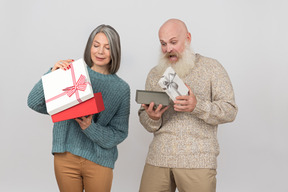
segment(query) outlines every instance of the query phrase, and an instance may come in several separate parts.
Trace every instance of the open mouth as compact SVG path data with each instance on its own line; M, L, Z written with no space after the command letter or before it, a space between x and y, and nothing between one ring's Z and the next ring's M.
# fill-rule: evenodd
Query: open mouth
M172 58L177 58L177 55L170 55L167 57Z
M174 53L171 53L167 55L168 59L171 61L177 61L178 59L178 55Z

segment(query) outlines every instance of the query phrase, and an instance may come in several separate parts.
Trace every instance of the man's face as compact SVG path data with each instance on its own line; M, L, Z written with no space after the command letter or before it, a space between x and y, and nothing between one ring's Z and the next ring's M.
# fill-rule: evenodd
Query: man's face
M175 63L178 61L182 54L185 48L185 41L189 40L189 43L191 39L189 39L190 35L190 34L183 29L183 28L176 25L170 24L163 26L159 31L159 37L161 45L161 48L163 53L171 63Z

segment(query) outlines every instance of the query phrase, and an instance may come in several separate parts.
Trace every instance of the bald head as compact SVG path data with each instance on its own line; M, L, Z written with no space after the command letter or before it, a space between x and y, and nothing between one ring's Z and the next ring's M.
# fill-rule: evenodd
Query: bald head
M185 48L186 43L190 44L191 40L191 34L189 33L185 24L183 21L176 19L169 19L160 27L159 32L159 39L161 44L161 48L163 53L171 53L170 57L170 61L173 62L177 62L178 60L178 56L182 53Z
M178 29L178 31L184 33L188 33L188 31L185 23L182 21L178 19L170 19L168 20L160 27L159 32L159 36L161 32L168 30L173 30Z

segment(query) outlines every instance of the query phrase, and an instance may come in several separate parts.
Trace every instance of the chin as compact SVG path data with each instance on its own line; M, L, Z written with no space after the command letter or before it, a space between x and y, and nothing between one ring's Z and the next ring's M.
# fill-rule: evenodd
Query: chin
M166 62L171 65L175 65L178 61L179 60L174 61L176 60L171 60L173 61L169 60Z

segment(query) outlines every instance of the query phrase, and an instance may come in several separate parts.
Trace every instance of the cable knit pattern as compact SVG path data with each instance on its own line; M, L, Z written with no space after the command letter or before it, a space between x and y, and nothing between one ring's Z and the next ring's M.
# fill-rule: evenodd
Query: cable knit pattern
M213 59L196 54L195 65L189 74L182 80L191 88L197 99L197 105L193 112L174 112L172 100L170 103L169 109L165 112L160 120L156 121L150 119L144 109L140 107L139 114L140 122L148 131L154 133L153 141L150 145L146 163L156 166L162 167L179 168L208 168L217 169L217 157L219 153L219 147L217 139L217 128L219 124L231 122L235 119L238 109L235 103L233 88L227 73L220 63ZM163 89L157 84L162 75L157 70L155 66L149 73L146 82L146 90L159 91Z
M130 89L129 85L115 74L105 75L98 73L92 70L87 66L94 94L101 91L105 107L105 110L99 113L94 115L91 125L86 129L82 130L77 122L73 119L54 123L53 130L53 144L52 153L62 153L66 151L76 155L80 156L103 166L113 168L118 155L117 145L123 141L128 136L128 128L130 109ZM28 106L32 109L40 113L47 114L43 89L42 82L41 79L33 88L28 97Z

